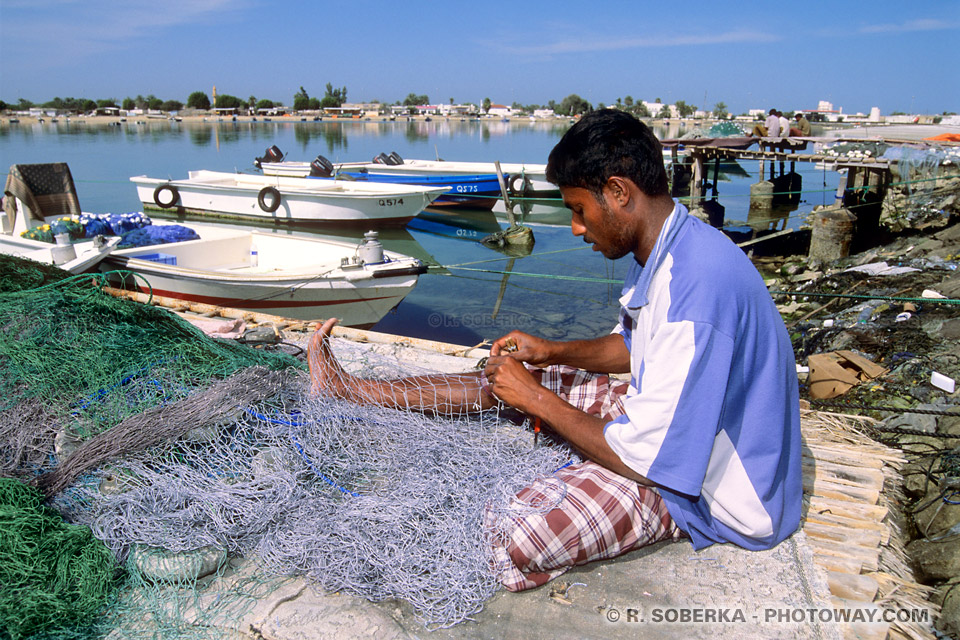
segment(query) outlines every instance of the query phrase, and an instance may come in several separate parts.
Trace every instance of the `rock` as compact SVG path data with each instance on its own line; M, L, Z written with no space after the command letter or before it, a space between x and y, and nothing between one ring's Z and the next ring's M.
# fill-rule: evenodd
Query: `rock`
M947 243L960 243L960 224L955 224L942 230L937 232L934 236L937 239Z
M346 640L356 638L375 638L387 640L400 640L412 637L389 614L373 604L345 594L320 594L311 589L306 589L297 598L282 602L272 611L259 630L265 640L306 640L334 638Z
M937 290L949 298L955 299L960 297L960 274L954 274L941 281L936 287Z
M189 582L216 572L227 560L227 550L211 547L207 547L193 551L175 552L139 544L134 545L130 553L130 560L147 579L157 582L172 582L176 583Z
M884 421L884 426L890 428L900 428L924 431L927 433L937 433L937 416L917 413L904 413L893 417ZM939 406L928 404L920 404L915 408L923 410L938 410L943 408Z
M938 420L938 433L948 435L955 435L960 436L960 414L953 416L940 416ZM960 445L960 440L954 440L953 439L945 441L952 444Z
M278 474L288 475L294 473L294 467L290 460L289 456L282 450L278 448L269 448L259 452L251 459L251 470L257 480L264 480Z
M957 340L960 336L960 318L955 318L944 321L938 332L941 337L948 340Z
M896 445L907 453L918 455L923 455L927 454L932 450L938 450L942 448L944 443L942 439L934 437L914 435L898 435L896 438Z
M79 436L75 435L71 430L64 428L57 431L54 441L54 450L58 462L61 463L65 460L79 447L82 442Z
M951 540L942 542L931 542L925 539L914 540L907 545L906 550L908 555L916 565L925 580L930 581L953 579L960 574L960 536Z
M935 537L945 533L960 522L960 504L951 504L939 498L941 491L940 487L931 482L926 494L918 504L920 506L931 503L921 510L913 513L913 518L920 533L926 537ZM956 542L960 544L960 536L956 536ZM960 555L956 560L960 564ZM959 571L953 575L960 575Z
M840 331L832 337L824 344L823 350L828 352L830 351L855 350L859 345L859 340L856 334L849 331Z
M930 465L930 462L909 462L901 468L901 474L903 478L904 484L903 488L908 497L916 499L926 495L927 488L935 482L932 480L928 480L926 473Z
M137 478L129 470L121 468L108 467L100 479L99 490L103 495L116 495L131 490L137 486Z
M934 595L933 600L941 605L941 610L935 627L945 634L951 634L955 637L960 637L960 580L954 580L939 587Z
M910 258L917 258L924 257L931 253L938 251L943 248L944 244L942 241L931 238L921 242L908 252L905 257Z

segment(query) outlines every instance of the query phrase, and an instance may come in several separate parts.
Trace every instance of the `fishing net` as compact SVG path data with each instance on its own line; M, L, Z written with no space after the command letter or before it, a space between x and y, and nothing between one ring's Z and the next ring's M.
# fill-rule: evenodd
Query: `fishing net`
M882 158L895 162L894 167L896 179L883 203L882 222L895 231L927 225L944 226L952 216L960 212L957 195L960 190L960 175L957 171L957 165L960 160L960 149L948 147L929 147L895 146L886 150Z
M169 312L110 297L88 277L58 279L54 275L23 277L42 286L0 294L0 393L0 475L30 480L50 496L49 504L70 523L87 528L125 569L126 576L95 626L128 637L221 637L227 631L250 631L259 601L276 591L277 580L297 579L325 592L342 592L373 601L402 601L427 628L448 627L470 618L500 586L491 546L506 535L500 524L515 516L546 512L562 499L562 485L551 474L578 457L564 444L544 436L536 447L526 424L496 407L479 410L477 370L438 376L431 362L411 362L343 340L333 339L333 350L344 367L328 370L321 384L292 357L209 338ZM516 492L540 478L556 491L532 504L519 501ZM376 381L363 392L344 392L356 383L354 376ZM3 559L13 572L20 561Z
M43 505L43 493L15 479L0 478L0 573L0 636L17 640L40 633L80 632L90 626L111 598L119 573L115 557L104 545L92 536L89 528L66 524L58 513Z
M63 277L55 269L9 256L0 256L0 375L0 432L4 431L7 411L30 398L38 399L74 436L84 440L147 408L182 397L216 377L223 377L245 367L262 364L274 369L300 365L294 358L280 354L254 350L236 343L209 339L187 322L164 310L112 297L103 291L104 275Z

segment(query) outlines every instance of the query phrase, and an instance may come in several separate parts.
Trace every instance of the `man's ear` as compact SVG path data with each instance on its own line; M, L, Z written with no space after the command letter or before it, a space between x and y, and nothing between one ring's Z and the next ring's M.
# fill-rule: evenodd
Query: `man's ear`
M606 186L612 198L616 201L619 206L624 206L628 203L630 195L629 187L623 178L616 176L611 176L607 181Z

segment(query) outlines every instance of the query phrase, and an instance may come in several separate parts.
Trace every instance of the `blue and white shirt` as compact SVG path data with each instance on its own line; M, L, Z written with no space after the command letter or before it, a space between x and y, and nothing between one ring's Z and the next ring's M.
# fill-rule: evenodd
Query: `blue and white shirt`
M731 542L748 549L770 549L797 529L801 510L801 451L798 389L794 353L783 322L758 272L741 250L722 233L694 217L679 203L664 225L645 267L634 261L625 280L618 328L630 352L631 378L623 415L605 426L605 440L626 465L658 485L672 518L691 538L695 549L717 542Z

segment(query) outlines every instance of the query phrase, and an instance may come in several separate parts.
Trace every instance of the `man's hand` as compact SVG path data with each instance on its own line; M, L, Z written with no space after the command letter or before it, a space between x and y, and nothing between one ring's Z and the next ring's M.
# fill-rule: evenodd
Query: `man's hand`
M528 363L534 366L546 366L553 363L551 359L553 352L554 342L533 336L520 331L514 331L495 340L491 347L491 356L508 356L512 359Z
M537 415L537 409L540 405L544 396L551 393L540 385L519 359L506 355L504 356L490 356L484 370L489 386L490 391L502 402L530 415Z

